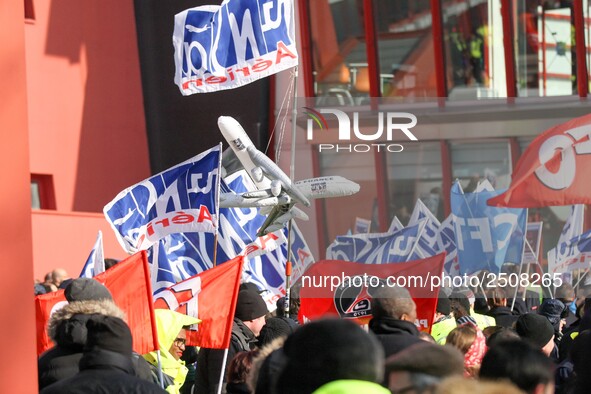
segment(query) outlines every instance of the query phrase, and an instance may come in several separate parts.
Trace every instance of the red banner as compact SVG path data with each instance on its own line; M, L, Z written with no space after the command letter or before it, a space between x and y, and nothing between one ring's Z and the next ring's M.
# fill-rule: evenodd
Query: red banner
M187 344L208 348L225 349L229 347L233 322L243 265L243 257L239 256L231 260L178 283L158 293L155 297L154 308L159 309L170 309L200 319L201 323L197 325L196 330L190 330L187 334Z
M302 322L319 318L330 315L352 320L361 325L367 324L372 317L370 302L374 290L387 286L397 286L407 288L417 307L417 324L420 330L430 332L436 307L444 261L445 253L421 260L401 263L377 264L365 264L335 260L320 261L311 266L301 278L301 285L300 298L301 304L299 317Z
M94 278L108 288L116 305L125 312L127 321L133 337L133 349L141 355L157 349L158 345L153 315L151 287L147 264L146 251L141 251L127 258ZM37 348L38 355L53 346L52 342L47 333L47 323L52 313L67 304L63 290L38 296L36 300Z
M505 193L488 200L487 205L520 208L554 206L591 203L591 184L588 180L588 171L591 167L591 115L587 115L556 126L546 131L533 140L518 162L513 172L511 186Z

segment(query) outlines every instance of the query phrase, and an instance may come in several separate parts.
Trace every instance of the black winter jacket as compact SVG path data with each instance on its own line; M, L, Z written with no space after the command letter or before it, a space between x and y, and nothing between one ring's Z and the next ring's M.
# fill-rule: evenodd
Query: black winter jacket
M41 394L75 394L116 393L125 394L130 393L163 394L167 392L155 384L139 378L135 376L135 370L131 358L118 353L102 349L96 349L83 355L80 360L80 372L74 376L52 384L41 390Z
M38 381L40 390L53 383L76 375L79 370L79 363L82 357L87 333L86 324L93 314L99 314L123 318L124 314L112 301L102 300L100 301L81 301L70 303L54 313L50 319L48 331L56 346L43 353L38 360ZM134 355L132 359L136 376L152 381L149 364L141 357Z
M418 337L419 332L415 324L407 321L386 317L379 318L373 318L369 323L369 330L374 333L384 348L385 356L386 358L414 344L423 341Z
M201 348L198 355L196 378L194 389L194 393L207 394L212 394L217 392L218 384L223 360L224 350L218 349ZM231 340L224 372L224 377L223 381L226 382L226 373L229 363L238 352L251 350L254 346L256 338L253 332L240 320L235 318L233 323ZM226 392L224 387L222 392Z

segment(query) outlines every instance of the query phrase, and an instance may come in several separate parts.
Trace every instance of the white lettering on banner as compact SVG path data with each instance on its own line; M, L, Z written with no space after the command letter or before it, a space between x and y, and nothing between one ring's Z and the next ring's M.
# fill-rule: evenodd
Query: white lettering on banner
M502 249L507 246L513 232L517 226L518 217L514 214L510 213L503 213L494 217L493 221L495 228L499 228L501 226L505 224L510 224L509 232L508 230L504 239L497 240L497 248Z
M282 22L282 18L283 14L278 9L283 8L285 15L286 22L289 23L291 20L291 7L288 3L288 0L278 0L277 5L277 17L274 21L271 15L271 11L273 8L274 2L269 2L262 4L264 19L262 23L262 31L264 32L277 29L281 26Z
M247 8L243 15L242 23L243 29L239 31L239 24L234 13L229 13L230 26L238 63L243 63L246 59L246 52L249 43L252 49L254 57L259 57L260 55L258 48L253 24L250 12ZM216 64L216 69L222 66ZM244 49L239 53L238 48ZM214 56L211 58L216 58L216 62L218 58ZM211 52L215 55L215 50ZM218 38L219 40L219 33Z
M469 232L471 239L480 240L482 244L482 248L484 252L489 253L493 251L491 234L489 226L488 218L468 218L467 221L463 218L455 216L454 225L456 229L456 240L458 249L464 250L464 245L462 231L461 227L464 226L475 227L476 229Z
M416 237L409 236L407 237L400 236L400 237L395 238L393 245L390 250L390 254L402 256L407 256L410 252L415 244L416 240Z
M576 171L576 155L582 155L591 154L591 125L586 125L566 131L566 135L556 135L551 137L544 141L540 147L538 154L539 160L542 166L534 171L537 177L545 186L551 189L560 190L570 187L575 179ZM558 168L554 173L545 166L556 157L557 151L560 151L560 159L557 164Z
M167 289L162 291L154 297L154 302L160 298L164 299L170 310L174 310L178 309L180 305L174 293L179 293L185 291L191 292L191 297L182 305L186 306L186 315L198 318L198 297L195 296L201 292L201 278L196 277L174 285L174 290Z

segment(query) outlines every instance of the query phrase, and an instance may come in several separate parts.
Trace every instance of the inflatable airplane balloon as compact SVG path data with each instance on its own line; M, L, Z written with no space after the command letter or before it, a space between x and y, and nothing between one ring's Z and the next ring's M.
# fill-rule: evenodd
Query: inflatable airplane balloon
M241 125L233 117L221 116L218 120L218 127L234 153L256 186L258 190L239 194L233 193L221 193L220 198L220 207L224 208L237 207L260 207L260 213L268 216L259 230L258 236L281 229L293 218L308 220L308 215L294 205L298 203L310 207L310 199L347 196L357 193L360 188L358 184L340 176L328 176L303 180L292 183L289 177L270 159L256 148Z

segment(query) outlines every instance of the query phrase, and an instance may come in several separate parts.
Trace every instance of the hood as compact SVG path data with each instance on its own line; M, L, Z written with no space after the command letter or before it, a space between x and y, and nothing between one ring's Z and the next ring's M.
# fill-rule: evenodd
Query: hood
M370 330L375 334L381 334L404 333L409 334L414 336L418 336L419 332L417 327L412 323L407 321L386 317L379 318L374 318L370 320L369 325Z
M52 314L48 323L48 334L53 341L61 345L69 343L83 345L86 341L86 322L90 315L97 314L105 315L119 318L125 320L125 313L111 300L93 300L91 301L78 301L70 303Z
M376 383L367 381L353 380L337 380L327 383L316 390L311 394L352 394L356 393L379 394L389 394L391 391Z
M161 351L168 351L171 347L178 334L184 326L188 326L200 323L199 319L167 309L156 309L155 312L159 345Z

